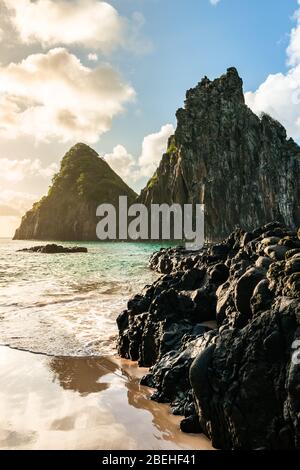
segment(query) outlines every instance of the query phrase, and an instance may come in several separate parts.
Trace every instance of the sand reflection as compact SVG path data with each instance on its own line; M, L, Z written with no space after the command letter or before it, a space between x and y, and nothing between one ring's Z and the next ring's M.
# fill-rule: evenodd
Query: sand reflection
M150 401L151 390L139 385L139 376L145 372L136 368L134 364L114 358L81 358L47 357L0 347L0 449L124 449L210 449L210 442L200 436L188 436L180 432L178 427L179 419L171 415L167 406Z

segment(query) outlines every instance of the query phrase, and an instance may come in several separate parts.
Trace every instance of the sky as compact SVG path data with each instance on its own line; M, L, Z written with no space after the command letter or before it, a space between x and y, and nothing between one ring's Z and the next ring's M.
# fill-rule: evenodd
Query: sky
M130 186L139 191L153 174L176 126L175 112L183 103L186 90L196 85L205 74L211 79L218 77L230 66L235 66L243 79L246 102L255 113L267 112L284 124L290 136L300 142L300 0L43 0L0 0L0 237L11 237L25 211L46 192L64 154L75 143L84 142L94 148Z

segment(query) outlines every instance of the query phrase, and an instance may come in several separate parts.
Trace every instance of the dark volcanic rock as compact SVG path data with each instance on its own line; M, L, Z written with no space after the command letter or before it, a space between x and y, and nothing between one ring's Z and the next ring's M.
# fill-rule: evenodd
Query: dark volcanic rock
M259 282L263 280L265 276L265 272L256 268L250 268L241 276L236 285L235 290L235 302L236 310L242 314L247 315L251 315L251 309L250 302L255 288Z
M220 244L208 247L198 252L186 252L181 248L160 251L152 256L150 262L151 267L161 272L163 266L168 266L168 272L128 303L128 309L118 317L119 337L119 352L121 356L138 361L141 366L152 366L148 374L142 379L142 383L156 389L152 398L160 402L171 403L173 413L186 416L180 428L186 432L204 432L211 439L215 447L225 449L300 449L300 360L295 360L300 349L300 257L296 246L298 242L296 234L277 221L250 232L238 229Z
M295 390L300 388L300 368L291 362L292 343L300 336L299 325L300 303L291 299L281 298L275 304L273 309L262 314L242 329L227 330L218 336L212 349L205 348L194 362L190 370L191 382L195 395L200 424L212 440L213 445L217 448L230 449L255 449L261 447L272 449L300 448L299 419L300 395L295 396ZM297 380L293 385L293 393L287 383L287 378L296 368ZM290 410L291 391L293 395L295 409Z
M72 253L87 253L88 249L84 247L65 247L60 245L52 244L46 244L48 245L37 246L29 248L18 250L20 252L30 252L39 253L50 254L67 253L65 254Z
M155 174L141 194L139 201L147 205L154 203L196 203L205 204L206 217L205 224L207 239L214 241L222 239L239 225L249 232L257 226L276 220L283 222L294 229L300 225L300 148L292 139L288 139L286 132L282 125L266 114L259 118L245 104L242 82L235 68L229 68L227 73L212 82L206 77L194 88L187 92L184 108L177 111L177 128L174 135L170 139L168 148ZM284 250L278 247L272 256L276 259L284 255ZM170 266L164 263L159 272L170 272ZM280 236L280 231L273 232L275 237ZM248 232L244 242L250 241Z

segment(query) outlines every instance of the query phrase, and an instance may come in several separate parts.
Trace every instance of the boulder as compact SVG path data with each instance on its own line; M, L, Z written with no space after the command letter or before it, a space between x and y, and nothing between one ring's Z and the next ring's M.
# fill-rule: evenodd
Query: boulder
M251 316L251 308L250 301L253 294L255 288L260 281L265 278L265 272L257 268L252 268L246 271L246 272L238 281L235 288L235 304L237 311L247 316Z

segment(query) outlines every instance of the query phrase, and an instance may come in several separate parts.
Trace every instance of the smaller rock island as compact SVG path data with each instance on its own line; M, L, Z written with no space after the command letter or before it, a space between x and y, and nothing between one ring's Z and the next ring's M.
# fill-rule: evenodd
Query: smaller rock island
M67 253L65 254L78 253L87 253L88 249L84 247L80 247L76 246L72 247L65 247L61 245L53 244L48 244L46 245L36 246L29 248L18 250L18 252L30 252L37 253L52 254Z

